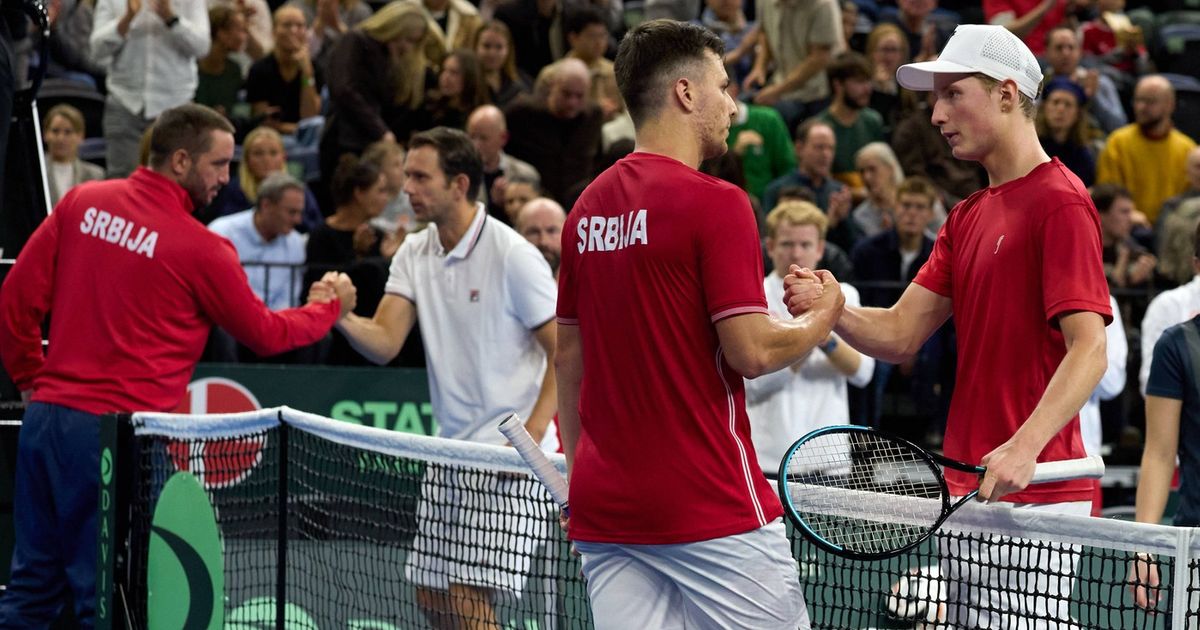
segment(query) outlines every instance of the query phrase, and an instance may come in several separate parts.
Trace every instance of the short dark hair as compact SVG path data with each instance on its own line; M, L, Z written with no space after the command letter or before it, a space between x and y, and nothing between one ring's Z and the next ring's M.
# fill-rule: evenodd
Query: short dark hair
M1128 189L1118 184L1111 183L1095 184L1089 191L1093 202L1098 211L1102 213L1108 212L1116 200L1120 199L1133 199L1132 195Z
M368 160L362 159L352 153L347 153L340 156L339 161L333 175L330 187L330 194L335 206L341 206L353 201L355 191L368 189L377 183L382 173L381 167L377 164Z
M163 111L154 124L150 133L149 148L149 165L155 168L164 166L172 154L181 149L192 155L202 154L210 150L212 145L211 131L220 131L233 134L235 129L226 118L207 106L189 103Z
M831 91L835 82L843 82L850 79L858 79L869 80L871 76L871 66L865 56L853 51L847 51L836 56L825 70Z
M563 32L567 35L576 34L580 33L592 24L599 24L603 26L608 30L608 25L599 9L592 5L588 4L575 7L567 11L563 19Z
M421 147L431 147L438 153L438 165L448 180L459 175L465 175L468 179L467 199L476 199L483 176L483 165L481 156L474 144L466 133L461 130L440 126L411 136L409 143L409 152Z
M664 75L680 73L683 67L703 60L705 51L710 51L720 58L724 56L724 45L719 36L702 26L665 19L658 19L642 23L627 33L621 42L614 64L614 69L619 89L635 126L640 126L645 119L660 108Z
M807 143L809 134L814 127L820 126L824 126L828 128L832 131L833 129L832 125L825 120L814 116L804 120L796 127L794 141L803 144Z

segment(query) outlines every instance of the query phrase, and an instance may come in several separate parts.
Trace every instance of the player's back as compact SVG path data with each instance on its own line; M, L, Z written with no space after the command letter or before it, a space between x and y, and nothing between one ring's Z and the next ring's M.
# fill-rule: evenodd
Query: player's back
M756 468L745 411L742 378L723 359L714 322L729 316L753 312L765 313L759 240L755 220L744 191L663 156L635 152L602 174L581 196L564 227L559 304L559 323L580 327L585 374L580 393L581 436L572 483L573 533L583 540L643 543L685 542L746 531L778 515L778 503Z

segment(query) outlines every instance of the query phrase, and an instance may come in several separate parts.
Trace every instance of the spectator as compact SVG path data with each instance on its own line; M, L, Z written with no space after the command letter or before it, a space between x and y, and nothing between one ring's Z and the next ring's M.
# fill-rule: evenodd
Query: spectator
M1042 55L1045 45L1045 36L1052 29L1066 21L1066 10L1069 3L1058 0L983 0L983 11L988 24L1003 26L1023 40L1036 57Z
M1200 146L1188 153L1185 163L1185 175L1188 183L1185 191L1164 201L1157 218L1154 231L1158 236L1156 243L1156 250L1161 252L1162 235L1163 227L1168 217L1184 202L1200 196ZM1186 277L1191 277L1190 270ZM1190 229L1188 235L1190 239Z
M69 104L60 104L51 108L47 113L44 120L43 134L50 160L47 163L47 183L50 194L51 207L56 206L61 198L72 188L81 182L104 179L104 171L98 166L81 160L78 156L78 149L85 135L85 121L81 112Z
M899 121L893 133L891 144L906 175L926 177L935 184L948 207L971 195L983 185L980 170L975 164L955 158L950 147L938 128L931 124L932 103L935 95L931 91L924 100L919 101L916 108Z
M498 107L505 108L519 96L530 92L532 80L516 67L515 52L511 32L504 22L494 20L486 23L479 32L476 41L475 48L489 93L491 102Z
M901 115L904 104L901 91L895 77L897 69L909 60L903 32L894 24L883 23L875 27L867 37L866 54L871 69L871 91L869 106L883 117L885 136L889 136Z
M849 423L853 420L849 414L847 385L866 387L875 368L875 359L862 355L831 331L826 338L797 362L780 370L745 380L747 409L759 465L765 471L777 472L784 453L797 437L823 426ZM789 201L774 208L767 217L767 248L775 270L763 280L766 302L772 315L785 319L791 318L783 301L784 289L783 280L791 265L814 269L824 253L824 231L828 218L815 206L809 202ZM840 284L847 303L860 305L857 289L845 282Z
M370 224L371 220L381 215L391 198L386 176L375 164L351 155L343 155L331 181L331 194L337 210L322 224L310 233L306 247L307 271L305 282L332 270L347 273L358 291L358 301L354 312L365 317L372 317L384 293L388 262L406 237L396 233L384 233ZM326 362L336 365L363 365L364 361L340 332L334 332Z
M1103 429L1099 402L1111 400L1121 394L1125 390L1128 355L1128 341L1119 307L1115 299L1110 295L1109 301L1113 314L1113 321L1106 328L1106 345L1107 367L1096 388L1080 410L1080 434L1087 455L1102 456ZM1102 493L1100 481L1096 479L1093 501L1092 516L1102 516Z
M561 259L561 232L566 219L566 213L561 205L549 198L540 197L527 202L520 210L516 218L515 227L518 233L535 246L546 260L556 280Z
M427 80L427 66L423 51L428 38L434 36L422 9L411 2L394 0L383 7L358 27L346 34L331 53L329 78L330 104L328 120L320 144L321 171L327 178L334 170L342 154L349 153L359 155L369 144L382 139L391 139L403 143L419 121Z
M806 120L797 128L794 145L799 164L796 170L772 181L766 188L763 195L763 208L774 208L777 204L779 190L785 186L802 185L812 190L815 196L814 204L823 210L830 219L826 238L848 252L859 237L858 229L849 218L851 207L851 191L832 177L831 169L836 148L836 140L833 129L828 122L817 118Z
M495 105L485 105L472 112L467 122L467 133L481 156L483 164L483 180L477 201L484 203L489 214L507 225L513 225L505 206L505 191L510 180L519 179L537 183L541 181L538 171L528 163L508 155L502 150L510 138L504 114Z
M1091 198L1099 213L1103 250L1104 272L1112 288L1126 288L1144 286L1151 280L1157 261L1153 255L1138 244L1131 236L1134 215L1136 211L1130 191L1116 184L1098 184L1090 189Z
M880 22L895 25L901 29L908 43L908 57L915 62L928 61L934 59L944 46L953 32L955 25L937 17L934 13L938 6L937 0L897 0L897 9L884 8L880 14Z
M234 114L234 107L238 102L238 94L243 84L242 68L230 55L241 50L246 45L247 33L244 15L236 9L228 6L218 6L209 10L209 20L211 35L211 44L208 54L197 61L198 81L194 102L211 107L232 121Z
M234 246L243 265L251 288L271 310L280 310L298 305L301 294L301 267L305 262L305 239L294 230L302 220L307 189L302 182L283 172L275 172L264 179L258 192L257 201L253 208L218 218L208 225L210 230L228 239Z
M747 92L762 87L752 96L755 103L777 107L790 129L825 106L829 96L829 87L825 71L832 59L845 48L841 33L840 9L837 0L816 0L800 3L784 3L771 0L757 0L756 13L760 28L760 50L750 74L742 85ZM773 71L768 76L768 69L773 67Z
M1070 80L1083 87L1085 95L1090 103L1090 111L1095 118L1099 128L1107 135L1127 123L1127 118L1120 94L1116 85L1111 78L1093 68L1089 69L1080 66L1081 52L1078 33L1071 27L1063 25L1050 30L1046 37L1045 58L1049 66L1046 79L1062 77Z
M1045 87L1035 124L1042 147L1049 156L1057 158L1081 180L1089 188L1095 182L1096 160L1092 146L1090 129L1085 114L1086 96L1082 87L1070 80L1060 76L1049 81Z
M599 10L589 5L583 5L568 12L564 20L564 28L569 48L566 57L578 59L586 65L590 74L589 100L602 111L605 121L612 120L623 108L613 69L613 63L604 57L609 39L609 31L603 15Z
M47 7L50 23L50 36L47 43L48 53L47 78L63 78L82 83L94 88L104 86L106 69L89 53L89 42L94 23L95 0L61 0L56 3L49 3Z
M858 150L855 158L858 170L865 185L866 197L851 213L852 219L865 238L869 238L884 231L890 230L894 222L897 188L904 179L904 174L891 148L884 142L872 142Z
M562 0L504 0L495 10L495 18L508 26L514 42L517 67L530 77L537 76L543 68L562 58L567 50L563 26L564 12Z
M488 91L482 78L478 59L471 49L456 49L444 58L438 76L436 90L430 92L426 99L424 120L420 127L444 126L463 130L469 115L476 108L488 102Z
M519 176L514 176L507 179L504 195L505 200L504 207L508 220L505 224L514 224L521 208L530 201L541 196L542 191L539 182Z
M256 61L262 58L272 50L274 43L271 9L266 0L207 0L207 5L210 10L219 6L224 6L232 8L243 15L247 31L246 43L244 49L237 51L244 54L248 62Z
M138 146L143 133L160 113L170 108L190 102L198 85L197 60L208 53L211 40L207 11L203 2L172 0L98 0L90 43L92 56L107 70L107 95L103 119L103 132L106 142L106 170L109 178L125 177L137 167Z
M254 207L257 201L258 187L270 174L287 171L287 158L282 139L278 132L268 127L259 127L249 133L243 143L243 153L236 177L230 179L211 204L196 215L203 222L209 222L214 219ZM305 202L301 228L305 232L310 232L323 222L323 216L315 196L305 186Z
M288 0L285 6L292 6L302 11L306 21L311 27L307 35L309 52L316 58L324 59L343 36L372 16L371 7L363 0Z
M1172 117L1175 107L1175 91L1167 79L1159 74L1140 78L1134 93L1134 123L1121 128L1110 134L1098 162L1096 182L1120 184L1130 191L1136 206L1151 224L1156 220L1158 212L1165 200L1187 190L1186 163L1188 154L1196 147L1196 143L1186 135L1174 128Z
M1082 48L1084 53L1101 63L1106 64L1132 82L1133 77L1152 72L1152 66L1145 44L1144 35L1139 27L1135 26L1124 12L1126 0L1097 0L1096 5L1097 16L1081 26Z
M543 189L551 198L563 199L571 189L592 176L594 161L600 148L602 116L600 109L587 102L590 86L590 74L585 64L577 59L564 59L544 69L539 78L533 97L523 97L512 104L506 113L509 126L522 132L511 137L507 146L509 153L531 164L539 172Z
M1163 331L1172 326L1188 320L1200 313L1200 225L1196 226L1192 233L1193 255L1192 261L1193 279L1182 286L1160 293L1149 303L1141 324L1141 342L1142 360L1139 375L1139 385L1143 394L1147 394L1147 384L1151 368L1153 351Z
M856 169L855 156L860 148L872 142L880 142L885 140L882 115L868 107L872 90L870 65L862 55L854 52L846 52L837 56L826 70L833 98L829 107L816 116L828 123L833 130L836 138L836 149L832 169L833 175L861 197L863 184Z
M431 25L433 36L426 39L425 54L428 61L435 66L440 66L449 53L458 49L469 49L473 47L483 23L476 6L466 0L406 0L422 8Z
M305 35L306 23L303 12L294 6L285 5L275 11L273 29L275 46L271 53L251 65L246 83L246 97L253 115L262 119L264 123L282 134L295 134L299 121L321 114L322 100L317 85L317 76Z
M840 281L853 282L855 278L853 266L849 254L835 243L826 240L824 246L824 254L820 259L816 268L830 271ZM815 205L815 195L811 189L802 185L791 185L780 188L777 200L777 206L790 201L801 201ZM764 239L764 272L768 274L775 269L773 261L766 249ZM765 215L761 222L760 233L766 233Z
M756 22L746 19L741 0L705 0L705 8L701 14L699 23L720 36L725 46L725 56L723 60L726 65L731 83L740 86L753 68L759 30Z
M760 105L748 104L738 98L739 86L731 81L727 89L737 106L738 112L730 128L727 140L730 150L740 158L746 183L746 190L757 200L761 200L766 186L773 180L783 176L797 168L795 150L788 141L788 130L782 118L775 109Z
M389 201L380 215L371 220L371 224L385 234L405 235L417 231L423 227L416 219L411 203L403 188L406 180L403 169L405 154L404 148L392 140L382 140L368 146L362 155L362 159L377 166L385 176Z

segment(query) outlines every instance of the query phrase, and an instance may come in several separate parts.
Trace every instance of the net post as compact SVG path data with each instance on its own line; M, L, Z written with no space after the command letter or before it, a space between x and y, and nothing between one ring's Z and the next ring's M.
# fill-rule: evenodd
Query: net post
M278 441L277 449L278 475L278 506L277 561L276 608L276 630L284 630L286 625L287 595L286 581L287 563L288 519L288 486L289 452L288 439L290 426L285 420L281 411L279 412Z
M1172 603L1171 628L1185 628L1186 615L1188 611L1189 588L1192 555L1191 551L1192 541L1195 530L1187 527L1180 527L1176 533L1176 549L1172 588Z
M99 484L97 535L97 564L94 627L106 630L124 628L132 622L126 614L125 594L130 584L128 554L128 542L129 512L133 489L134 447L131 414L113 414L101 415L99 431L100 468L97 472Z

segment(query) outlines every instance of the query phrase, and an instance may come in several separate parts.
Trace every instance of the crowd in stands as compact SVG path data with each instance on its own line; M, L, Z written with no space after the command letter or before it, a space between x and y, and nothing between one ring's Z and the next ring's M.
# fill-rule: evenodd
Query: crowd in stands
M986 0L980 4L929 0L679 0L396 0L385 4L356 0L108 0L53 0L51 7L50 85L76 84L97 97L43 108L49 189L54 201L77 182L130 174L144 153L145 132L162 110L189 101L210 105L235 124L241 156L228 186L196 216L236 244L258 293L275 309L299 301L301 279L332 269L348 272L359 288L358 314L370 316L383 291L389 260L406 237L421 229L404 192L405 142L413 133L441 125L466 130L484 158L485 179L477 197L489 214L522 230L554 266L563 216L595 175L633 150L633 127L616 86L612 60L623 31L644 18L669 17L705 25L724 39L730 93L739 103L724 156L701 169L744 187L759 217L768 291L782 233L805 225L821 237L820 265L856 286L864 305L890 305L926 258L948 211L989 182L976 164L957 160L930 118L933 96L905 91L894 78L901 63L934 59L959 23L1001 23L1023 39L1043 62L1045 79L1035 118L1043 147L1078 176L1099 209L1105 268L1143 388L1157 335L1200 310L1194 240L1200 217L1200 155L1194 126L1175 114L1200 102L1200 66L1178 58L1196 52L1189 35L1164 36L1162 25L1200 19L1167 0ZM879 424L891 396L908 401L923 413L943 417L954 378L954 331L949 323L909 365L857 363L838 372L842 389L849 377L849 421ZM348 344L335 338L297 360L362 363ZM1117 430L1142 406L1132 385L1115 416ZM396 364L420 365L420 348L403 351ZM211 356L248 359L247 353L227 349ZM101 102L103 111L79 111ZM861 370L874 373L863 386Z

